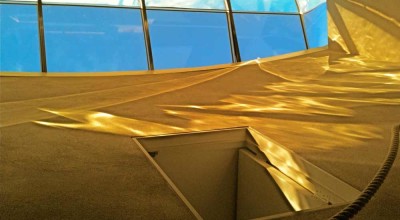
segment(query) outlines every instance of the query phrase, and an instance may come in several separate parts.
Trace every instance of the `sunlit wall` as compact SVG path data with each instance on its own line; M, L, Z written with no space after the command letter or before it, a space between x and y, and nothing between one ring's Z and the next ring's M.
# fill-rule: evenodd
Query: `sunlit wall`
M360 55L371 60L395 62L400 63L400 25L399 0L387 0L383 1L365 0L361 1L349 0L345 1L341 0L332 0L328 2L329 8L329 37L332 41L329 47L335 50L339 49L355 55Z
M21 72L82 72L121 71L178 68L205 66L251 60L260 57L268 57L327 45L327 31L326 4L324 0L256 0L252 1L238 0L193 0L179 1L147 0L142 2L134 0L0 0L1 46L0 71Z

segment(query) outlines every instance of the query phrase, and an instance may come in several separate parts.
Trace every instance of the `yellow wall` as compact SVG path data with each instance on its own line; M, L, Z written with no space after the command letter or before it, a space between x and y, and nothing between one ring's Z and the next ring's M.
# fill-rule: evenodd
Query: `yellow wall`
M330 49L339 50L343 50L351 54L358 54L374 60L385 61L400 62L400 0L383 0L379 1L375 0L328 0L329 40L329 45Z

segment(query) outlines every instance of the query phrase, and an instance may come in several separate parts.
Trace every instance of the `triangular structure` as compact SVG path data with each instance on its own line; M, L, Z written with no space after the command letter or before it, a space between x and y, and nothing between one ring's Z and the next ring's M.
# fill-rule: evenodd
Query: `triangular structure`
M358 197L359 191L310 163L252 128L243 127L221 130L136 138L134 140L194 214L198 219L239 219L272 218L303 210L326 208L334 205L347 203Z

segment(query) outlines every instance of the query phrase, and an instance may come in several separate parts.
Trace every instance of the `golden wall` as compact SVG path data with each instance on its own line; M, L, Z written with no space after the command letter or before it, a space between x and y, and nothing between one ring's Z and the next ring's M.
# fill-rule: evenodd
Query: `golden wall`
M358 55L379 61L383 61L400 62L400 0L383 0L379 1L373 0L328 0L329 45L330 49L338 50L342 50L354 55Z

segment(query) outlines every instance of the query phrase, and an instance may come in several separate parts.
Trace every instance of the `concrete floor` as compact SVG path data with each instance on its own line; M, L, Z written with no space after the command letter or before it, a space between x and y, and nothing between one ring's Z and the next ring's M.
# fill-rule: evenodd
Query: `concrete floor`
M0 107L1 118L0 177L0 219L188 219L193 218L189 211L139 149L131 140L131 136L141 136L215 129L242 126L251 126L299 154L311 162L360 190L364 189L380 167L387 154L390 144L393 126L400 123L400 67L397 63L370 61L361 57L347 57L328 50L281 60L256 62L219 69L178 73L118 76L108 77L0 77L1 102ZM400 215L398 204L400 200L400 163L398 157L384 184L369 204L354 219L398 219ZM302 212L286 219L325 219L337 212L342 206L314 212Z

